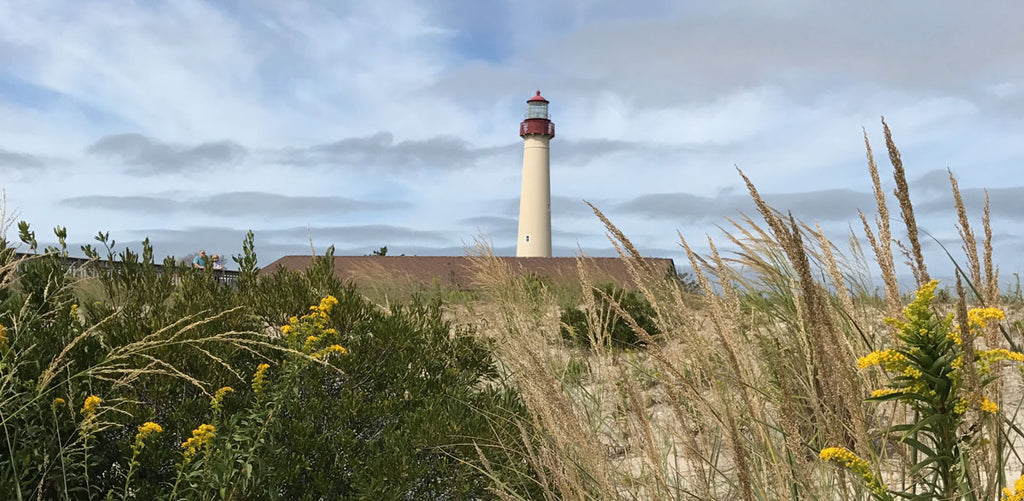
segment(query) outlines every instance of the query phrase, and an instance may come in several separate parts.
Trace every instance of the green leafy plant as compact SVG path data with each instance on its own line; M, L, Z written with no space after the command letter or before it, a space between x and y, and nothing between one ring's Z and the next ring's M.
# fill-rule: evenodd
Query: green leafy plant
M873 352L857 360L861 369L877 366L887 373L890 382L884 387L874 391L868 400L874 402L894 401L911 409L915 418L907 422L884 427L880 436L890 437L910 448L915 459L908 474L914 481L910 488L897 490L886 486L865 460L843 447L830 447L821 451L820 459L838 463L863 479L873 497L882 500L901 498L931 500L975 499L978 481L977 460L972 451L983 441L995 439L999 431L989 425L998 424L999 407L986 391L997 378L996 365L1004 361L1024 362L1024 354L1003 349L973 350L974 336L991 321L1005 320L1003 312L995 308L978 308L967 311L959 326L954 323L954 314L940 315L932 309L938 280L933 280L921 288L914 299L903 311L906 320L885 319L896 331L897 347Z
M593 311L578 307L569 307L564 309L560 316L561 325L560 332L563 338L581 347L589 347L596 343L601 344L603 339L608 339L610 346L618 348L635 348L645 346L647 341L641 338L637 331L623 315L622 311L627 315L650 336L655 336L661 332L655 321L656 313L645 297L639 292L617 287L612 284L604 284L593 287L591 291L594 306Z
M0 250L0 491L16 499L232 499L361 498L371 496L447 498L483 498L498 479L520 479L529 492L531 478L516 450L524 409L516 392L503 382L487 344L443 319L440 297L382 311L334 275L332 248L305 270L260 273L251 231L236 259L241 273L235 286L219 282L211 271L177 265L172 257L157 265L148 239L139 252L119 248L106 232L97 235L99 250L87 245L86 277L76 277L68 266L64 228L55 229L59 244L27 257L16 255L5 241ZM23 222L18 232L30 249L36 249L35 233Z

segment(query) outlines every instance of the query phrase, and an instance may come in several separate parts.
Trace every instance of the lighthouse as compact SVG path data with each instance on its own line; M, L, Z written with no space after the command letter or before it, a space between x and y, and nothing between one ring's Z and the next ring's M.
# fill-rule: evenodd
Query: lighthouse
M542 97L539 91L527 101L526 117L520 124L520 135L524 141L522 180L516 253L517 257L551 257L552 250L551 239L550 168L550 141L555 135L554 125L549 118L548 109L549 101Z

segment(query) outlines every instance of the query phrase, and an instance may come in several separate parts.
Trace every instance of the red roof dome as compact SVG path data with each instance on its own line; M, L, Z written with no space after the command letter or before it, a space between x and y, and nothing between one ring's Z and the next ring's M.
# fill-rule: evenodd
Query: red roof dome
M527 102L549 102L549 101L542 97L539 90L538 89L535 96L531 97Z

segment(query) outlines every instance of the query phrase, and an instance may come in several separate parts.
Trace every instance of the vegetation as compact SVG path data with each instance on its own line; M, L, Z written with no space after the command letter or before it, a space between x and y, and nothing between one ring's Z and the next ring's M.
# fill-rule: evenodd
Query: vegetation
M0 491L14 499L311 499L364 498L384 499L963 500L1024 500L1022 326L1019 282L1000 293L987 205L976 237L954 177L949 177L964 253L954 261L958 276L948 285L933 280L925 263L900 152L882 122L903 227L890 227L890 206L865 132L868 170L878 206L874 218L861 214L862 227L840 246L820 229L769 207L741 171L759 216L728 219L728 254L709 238L709 252L699 256L682 237L693 279L653 270L623 233L595 207L631 275L632 290L594 283L581 256L578 284L567 285L516 272L481 243L473 252L474 290L460 292L392 277L359 290L334 278L331 250L304 272L258 272L252 234L243 243L237 285L219 284L211 272L165 263L164 273L156 269L148 243L139 255L117 251L107 235L99 234L95 278L77 278L63 266L63 228L55 230L60 245L27 258L17 258L8 242L0 250ZM901 252L914 276L913 297L901 298L896 263ZM35 235L23 224L18 237L34 251Z
M650 499L831 500L878 499L963 500L1024 499L1021 455L1022 372L1011 369L1022 360L1020 321L1003 319L1012 296L1001 297L992 253L992 234L987 206L982 219L983 238L976 238L954 178L949 177L965 256L954 263L958 268L956 294L939 304L922 252L901 156L886 125L885 140L897 188L895 195L907 232L898 240L890 223L889 206L866 134L868 169L877 200L877 217L862 216L863 234L851 234L848 248L829 241L819 227L803 223L767 205L752 182L740 172L758 209L760 222L745 215L730 220L725 236L733 252L724 255L710 238L708 254L699 256L682 237L699 290L650 270L627 237L595 207L651 310L632 314L621 302L611 307L642 341L656 331L659 339L638 351L608 350L616 322L587 322L589 351L583 354L558 344L570 324L583 325L568 315L551 315L559 303L550 292L538 300L528 281L513 273L481 245L476 254L481 295L497 352L516 382L537 425L532 453L546 499ZM906 307L897 278L895 253L904 253L919 293ZM873 288L872 265L881 271L882 290ZM874 262L871 266L859 243L866 239ZM583 290L596 287L581 273ZM600 307L586 306L580 311L601 312ZM657 329L644 325L648 316Z
M654 319L655 313L650 304L641 293L606 283L591 288L591 297L587 298L585 307L570 306L562 311L560 317L561 324L560 331L564 339L582 347L598 346L604 347L609 345L618 348L638 348L646 345L648 339L659 334L660 330ZM635 327L626 321L628 317L635 323Z
M429 499L486 497L496 478L529 478L506 443L519 444L525 409L515 390L502 381L486 343L442 319L439 301L417 301L382 312L334 277L330 252L303 273L281 271L258 276L251 234L236 260L242 270L237 288L216 281L210 270L195 270L168 260L162 272L154 265L148 241L139 256L127 250L114 255L113 242L103 233L97 238L110 260L94 262L98 276L83 288L64 266L65 248L52 248L37 256L17 258L6 242L0 251L0 408L4 438L0 463L0 490L8 499L281 499L398 498ZM31 245L34 236L24 224L20 235ZM511 484L529 493L531 485Z

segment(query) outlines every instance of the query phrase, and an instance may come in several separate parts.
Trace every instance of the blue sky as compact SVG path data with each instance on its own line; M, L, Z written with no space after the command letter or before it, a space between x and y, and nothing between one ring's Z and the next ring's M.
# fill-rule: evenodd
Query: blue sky
M851 227L860 235L857 209L873 215L861 127L867 129L889 190L893 187L878 118L885 115L903 155L922 226L955 251L959 246L945 169L957 175L978 228L985 188L991 188L997 257L1005 276L1021 270L1024 182L1019 181L1024 110L1024 10L1012 1L965 6L956 2L860 2L841 5L807 1L731 2L342 2L37 2L0 0L0 187L6 191L7 204L44 236L55 224L69 227L70 242L88 243L99 230L128 245L150 236L158 254L237 253L245 230L253 229L263 265L277 257L335 245L339 254L365 254L385 244L393 254L459 254L481 232L504 254L513 253L522 154L518 128L528 98L539 88L549 100L558 135L552 145L554 252L571 256L579 247L598 256L613 252L601 226L581 201L593 201L648 254L682 259L676 229L693 242L721 236L716 226L750 207L735 167L742 169L776 207L822 225L831 236L844 240Z

